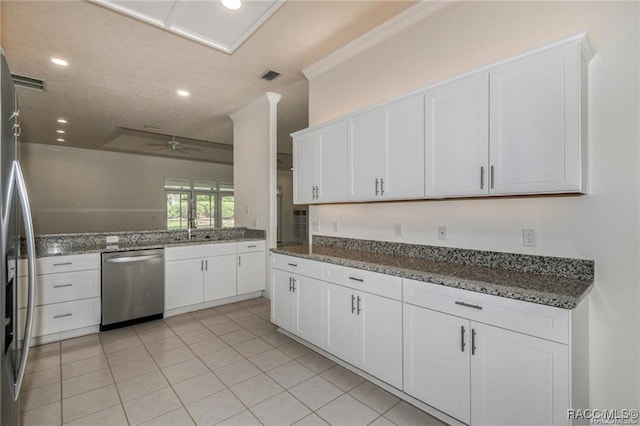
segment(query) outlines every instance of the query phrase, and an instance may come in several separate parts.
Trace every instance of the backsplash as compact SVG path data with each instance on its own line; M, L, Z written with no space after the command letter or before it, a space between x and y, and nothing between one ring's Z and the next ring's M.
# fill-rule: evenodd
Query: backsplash
M594 261L590 260L531 255L445 247L347 238L316 235L312 235L312 246L319 246L371 252L393 256L400 256L435 260L460 264L481 266L516 271L593 281L594 277Z

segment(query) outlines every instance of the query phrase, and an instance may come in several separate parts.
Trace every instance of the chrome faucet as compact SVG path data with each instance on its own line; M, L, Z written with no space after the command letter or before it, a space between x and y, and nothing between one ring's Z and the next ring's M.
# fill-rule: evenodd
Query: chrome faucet
M195 236L195 232L194 232L196 228L195 226L195 222L193 218L189 218L188 221L188 227L187 231L188 235L188 240L190 240Z

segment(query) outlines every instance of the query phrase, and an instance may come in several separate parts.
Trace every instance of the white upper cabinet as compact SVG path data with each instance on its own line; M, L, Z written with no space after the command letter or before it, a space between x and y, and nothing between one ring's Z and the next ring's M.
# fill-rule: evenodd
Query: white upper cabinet
M489 132L489 74L485 72L429 89L425 94L425 192L427 197L462 196L484 195L488 193Z
M515 194L569 192L586 192L586 131L586 111L583 107L586 103L586 79L581 72L581 52L579 44L573 44L556 50L522 59L491 70L490 75L490 154L491 194Z
M313 203L375 201L432 198L567 193L587 193L587 65L593 55L586 35L580 35L497 64L473 71L460 78L425 88L422 92L404 96L367 110L350 114L330 124L294 135L294 203Z
M323 202L331 202L346 201L347 197L347 147L346 120L320 128L308 133L294 136L293 141L294 185L294 204L309 204Z
M293 174L294 196L294 203L299 204L306 204L314 202L317 170L317 166L316 147L314 141L314 132L301 135L293 138Z
M424 196L424 118L423 113L424 103L422 94L409 97L391 102L379 108L356 115L348 120L349 189L350 187L349 199L356 201L387 199L420 198Z

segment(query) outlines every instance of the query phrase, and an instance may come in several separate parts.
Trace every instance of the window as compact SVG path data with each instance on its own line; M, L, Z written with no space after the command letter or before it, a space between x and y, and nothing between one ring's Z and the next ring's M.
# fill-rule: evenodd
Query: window
M166 211L167 229L188 229L190 224L195 228L234 227L234 204L233 183L198 180L178 179L165 178Z

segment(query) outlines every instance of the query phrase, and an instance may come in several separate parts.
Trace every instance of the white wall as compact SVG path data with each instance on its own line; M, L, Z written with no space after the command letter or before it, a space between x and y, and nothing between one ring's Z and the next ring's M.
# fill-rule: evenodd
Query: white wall
M231 114L234 126L234 178L235 218L237 226L245 226L249 228L266 229L268 246L276 247L276 138L277 104L281 96L274 93L268 93Z
M460 200L318 206L311 207L310 220L320 221L320 234L399 241L436 245L594 259L596 267L596 284L590 295L590 399L592 408L632 408L640 406L640 372L639 261L640 132L639 125L639 2L457 2L310 80L310 124L314 125L420 87L587 30L599 54L591 61L589 81L589 194L585 196ZM521 233L522 227L535 228L538 234L538 248L522 248ZM406 234L403 238L392 237L394 222L403 222ZM436 234L438 224L448 226L448 241L439 241ZM339 221L341 231L335 235L332 230L332 221Z
M36 234L55 233L166 229L165 212L164 177L233 181L233 166L183 160L29 143L22 143L21 148L21 159L31 202Z

